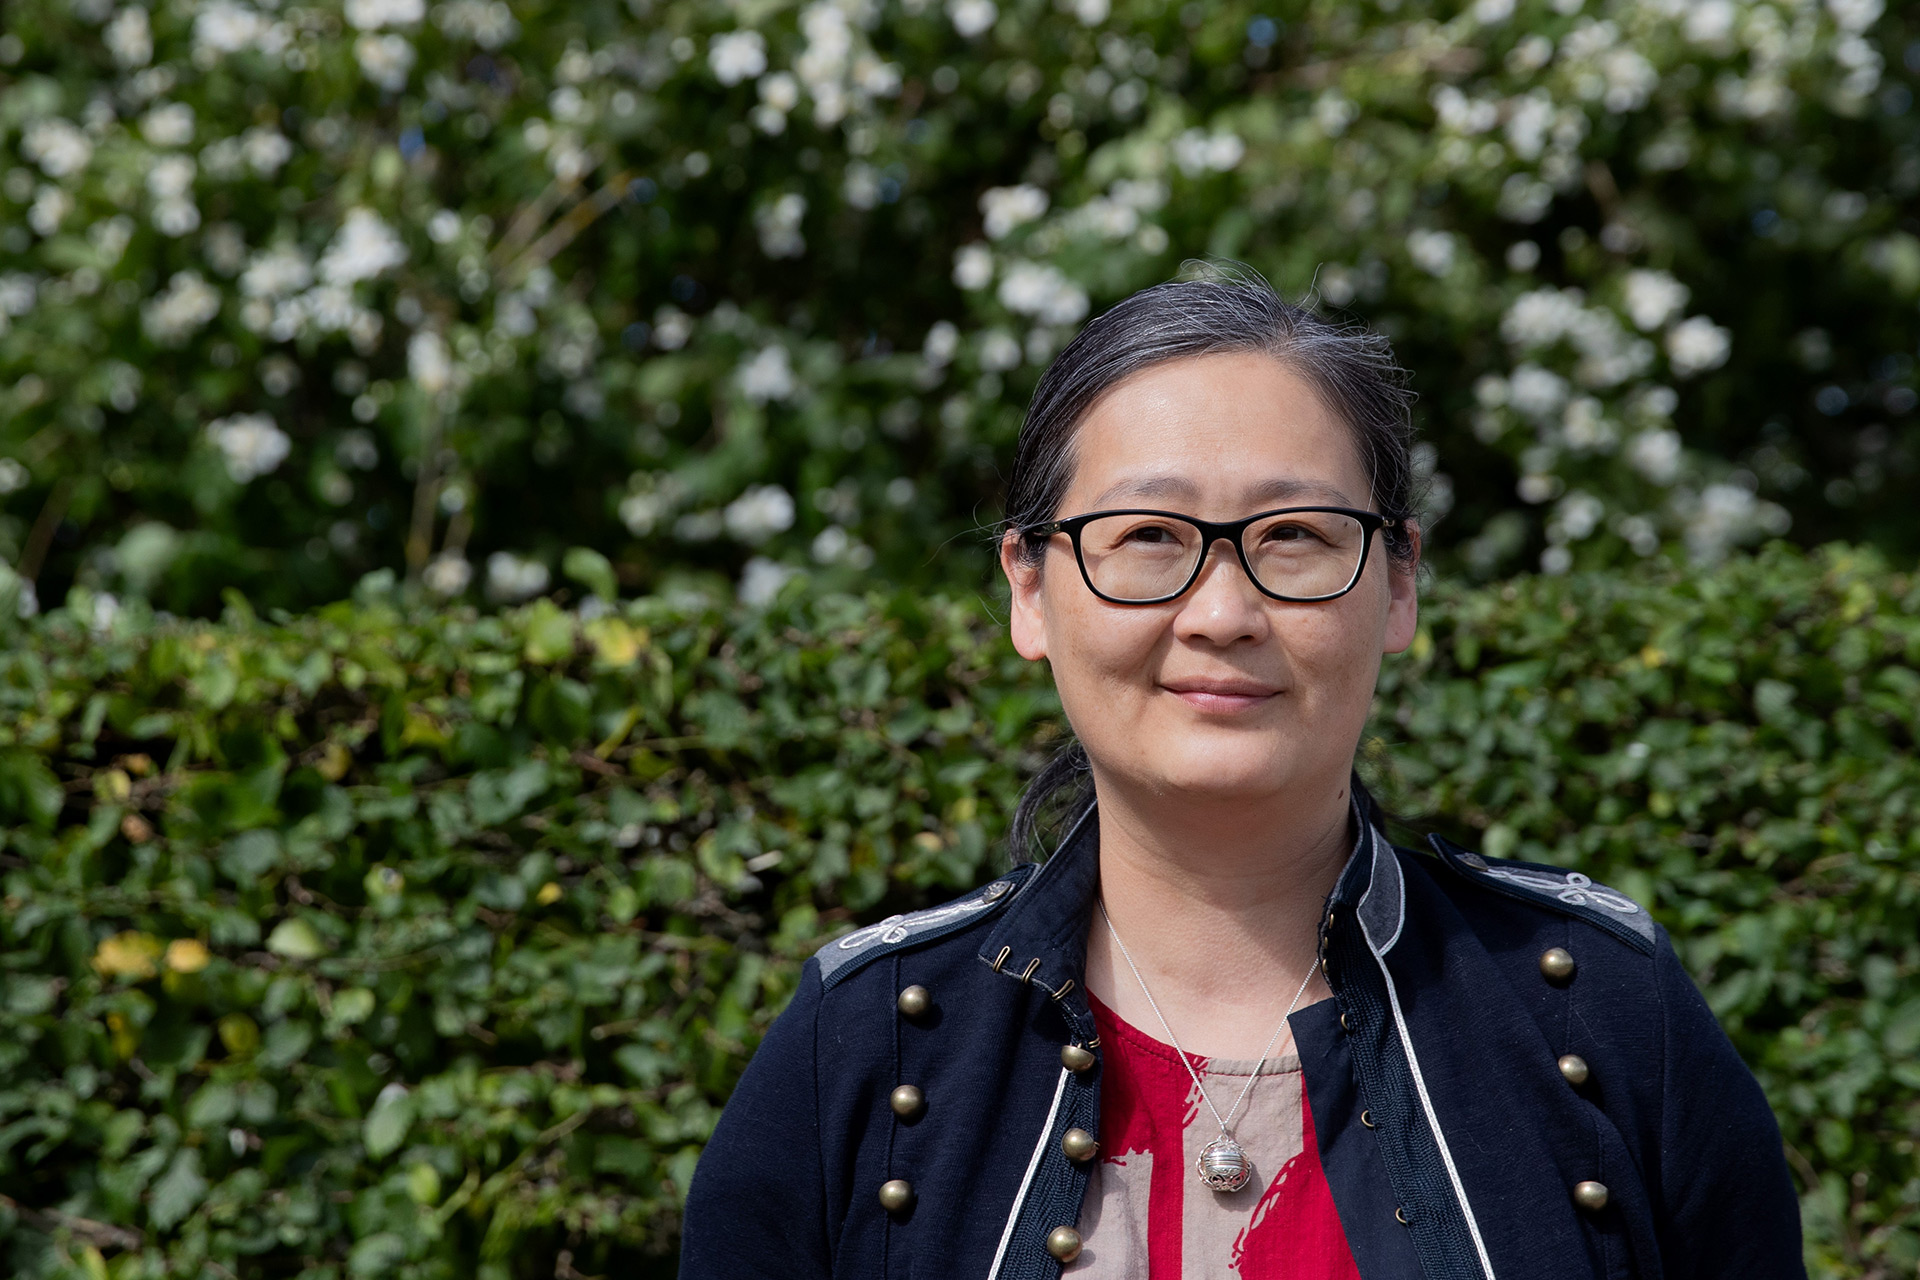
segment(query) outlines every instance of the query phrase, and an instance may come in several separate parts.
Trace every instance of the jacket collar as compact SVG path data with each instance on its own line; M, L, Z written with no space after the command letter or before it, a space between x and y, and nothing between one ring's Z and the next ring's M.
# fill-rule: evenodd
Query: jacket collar
M1090 805L1045 863L1024 882L987 936L979 957L999 974L1044 988L1058 1001L1084 982L1087 928L1099 889L1098 805ZM1322 932L1335 907L1355 908L1370 946L1382 955L1398 940L1404 918L1404 889L1400 867L1390 844L1371 821L1357 785L1352 804L1352 826L1359 834L1323 914Z

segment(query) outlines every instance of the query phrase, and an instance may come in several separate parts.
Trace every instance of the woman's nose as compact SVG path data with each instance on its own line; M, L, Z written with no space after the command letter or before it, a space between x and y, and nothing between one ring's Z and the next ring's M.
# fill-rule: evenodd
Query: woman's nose
M1176 632L1184 638L1205 639L1222 646L1243 639L1259 639L1267 633L1268 620L1264 596L1247 575L1234 546L1220 538L1209 547L1198 579L1184 600L1175 621Z

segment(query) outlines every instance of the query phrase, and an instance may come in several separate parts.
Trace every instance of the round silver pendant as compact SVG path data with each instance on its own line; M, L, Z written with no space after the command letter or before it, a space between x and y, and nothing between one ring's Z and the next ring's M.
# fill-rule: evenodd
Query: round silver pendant
M1252 1165L1243 1148L1231 1137L1224 1133L1201 1150L1196 1162L1196 1169L1202 1182L1212 1190L1233 1193L1245 1187L1252 1175Z

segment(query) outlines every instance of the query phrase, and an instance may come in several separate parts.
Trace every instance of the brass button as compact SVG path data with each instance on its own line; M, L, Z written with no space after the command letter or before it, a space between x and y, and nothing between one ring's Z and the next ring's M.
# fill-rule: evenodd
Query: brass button
M1410 1219L1405 1212L1404 1208L1396 1207L1395 1214L1396 1219L1403 1225L1410 1225Z
M1543 952L1539 960L1540 971L1549 981L1558 984L1567 982L1574 976L1577 966L1571 954L1565 948L1555 947Z
M1578 1086L1586 1083L1590 1073L1588 1065L1582 1057L1572 1054L1567 1054L1560 1057L1557 1064L1562 1075L1571 1085Z
M1339 1017L1340 1024L1343 1030L1350 1032L1352 1029L1347 1014L1343 1011Z
M1076 1073L1082 1073L1091 1069L1096 1063L1096 1056L1088 1049L1078 1045L1069 1044L1062 1047L1060 1057L1063 1066Z
M1082 1238L1074 1228L1065 1225L1056 1227L1049 1232L1046 1242L1047 1251L1055 1258L1063 1263L1072 1263L1082 1252Z
M903 1119L915 1119L924 1111L925 1101L923 1091L914 1085L903 1084L894 1089L890 1096L890 1106L895 1115Z
M1573 1197L1580 1208L1589 1212L1597 1213L1605 1208L1609 1200L1609 1190L1605 1185L1596 1181L1580 1181L1573 1189Z
M916 1197L911 1183L903 1179L893 1179L884 1183L879 1190L878 1197L882 1208L890 1213L901 1213L911 1207Z
M904 988L899 994L896 1001L899 1012L907 1018L914 1019L925 1015L931 1007L931 997L927 987L916 984Z
M1371 1129L1377 1127L1372 1120L1370 1110L1363 1110L1360 1117L1361 1122L1363 1126Z
M1329 961L1328 957L1322 956L1320 960L1319 965L1323 978L1329 981L1331 977Z
M1093 1157L1099 1147L1093 1136L1086 1130L1075 1127L1067 1130L1063 1135L1061 1145L1063 1153L1072 1161L1083 1162Z

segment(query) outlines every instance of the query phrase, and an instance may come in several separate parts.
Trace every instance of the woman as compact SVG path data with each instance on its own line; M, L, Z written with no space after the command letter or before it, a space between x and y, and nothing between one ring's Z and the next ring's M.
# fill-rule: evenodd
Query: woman
M681 1275L687 1279L1252 1277L1479 1280L1802 1276L1797 1209L1776 1126L1762 1095L1644 909L1575 872L1485 858L1436 838L1432 853L1392 848L1351 769L1382 659L1414 638L1419 530L1413 517L1407 393L1384 342L1288 306L1261 282L1214 278L1146 289L1089 324L1041 378L1020 440L1002 549L1016 648L1050 665L1078 745L1035 780L1013 825L1023 855L1043 814L1064 809L1070 829L1053 852L950 904L859 930L824 947L747 1070L700 1163L688 1199Z

